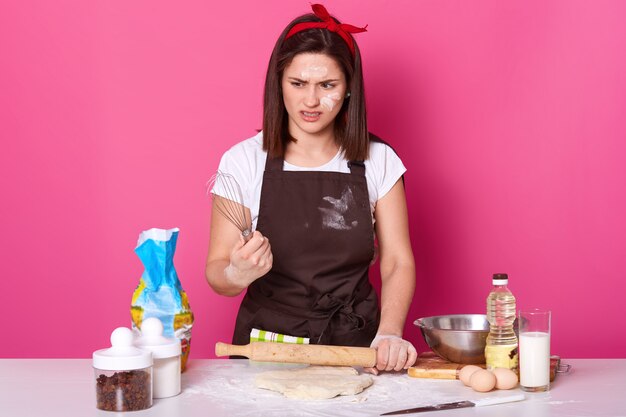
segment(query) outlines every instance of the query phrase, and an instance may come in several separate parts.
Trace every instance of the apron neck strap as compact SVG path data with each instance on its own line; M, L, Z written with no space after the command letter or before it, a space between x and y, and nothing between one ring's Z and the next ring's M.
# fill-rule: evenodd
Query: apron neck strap
M350 170L353 175L362 176L366 175L365 174L365 166L363 161L348 161L348 166Z
M266 171L281 171L283 170L284 160L282 157L270 158L269 154L268 152L266 159Z

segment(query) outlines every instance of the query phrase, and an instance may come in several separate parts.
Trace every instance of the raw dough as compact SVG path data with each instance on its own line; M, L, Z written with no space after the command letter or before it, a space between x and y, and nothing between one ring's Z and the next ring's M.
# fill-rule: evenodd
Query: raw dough
M301 399L328 399L340 395L354 395L361 392L373 383L373 378L368 375L359 375L355 369L350 367L318 366L308 366L310 367L265 372L258 374L255 379L255 385L259 388L267 389L279 392L290 398Z

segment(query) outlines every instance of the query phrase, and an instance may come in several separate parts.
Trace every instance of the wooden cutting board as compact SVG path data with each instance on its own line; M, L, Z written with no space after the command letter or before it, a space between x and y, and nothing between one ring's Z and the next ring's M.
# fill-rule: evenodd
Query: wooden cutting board
M415 364L407 370L410 377L421 378L448 379L458 379L460 370L467 365L450 362L440 357L432 351L428 351L419 354ZM551 357L550 381L553 382L556 376L556 371L559 365L560 358L556 356ZM485 368L485 364L478 364L476 365Z

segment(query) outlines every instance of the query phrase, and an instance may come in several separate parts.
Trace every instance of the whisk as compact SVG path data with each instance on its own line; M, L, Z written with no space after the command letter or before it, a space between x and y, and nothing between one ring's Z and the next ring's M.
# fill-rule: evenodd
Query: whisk
M252 229L251 220L246 214L246 210L243 201L243 194L240 186L234 177L230 174L218 171L207 181L207 193L211 193L214 208L230 222L240 230L246 242L252 237Z

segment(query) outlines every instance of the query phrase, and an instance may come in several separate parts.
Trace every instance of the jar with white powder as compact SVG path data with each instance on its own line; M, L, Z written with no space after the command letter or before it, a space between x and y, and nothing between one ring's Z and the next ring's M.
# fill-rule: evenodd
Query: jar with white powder
M165 398L178 395L181 391L181 347L180 340L176 338L171 339L163 336L163 324L157 317L145 318L141 325L141 336L135 339L135 346L151 352L154 361L153 370L153 398Z

